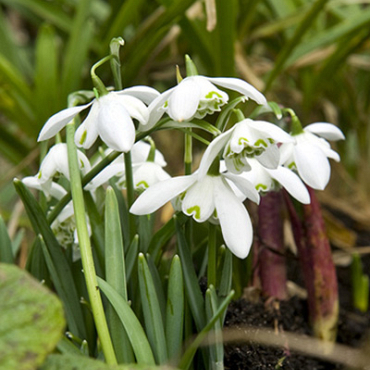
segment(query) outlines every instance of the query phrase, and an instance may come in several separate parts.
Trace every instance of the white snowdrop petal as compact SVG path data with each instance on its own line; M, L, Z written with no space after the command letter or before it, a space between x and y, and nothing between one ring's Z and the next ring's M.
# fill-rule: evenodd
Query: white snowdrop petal
M345 137L342 131L336 126L332 124L328 123L320 122L316 122L318 123L313 123L304 127L304 131L307 131L322 137L328 140L336 141L337 140L341 140L345 139Z
M278 167L280 160L280 152L277 146L275 145L270 145L261 155L253 157L258 161L258 162L266 168L271 169L275 169Z
M137 119L140 123L140 124L144 125L148 122L149 118L149 114L148 109L143 102L136 98L132 96L128 95L121 95L115 94L114 98L118 102L123 105L126 110L131 117Z
M143 102L148 105L161 94L158 91L151 87L140 85L138 86L134 86L120 91L114 92L118 95L129 95L139 99Z
M259 104L263 105L267 104L266 97L261 93L254 87L248 83L240 79L234 78L211 78L207 77L208 81L209 81L215 84L238 92L247 98L249 98L255 101Z
M179 122L186 121L190 120L195 114L197 110L200 100L200 91L196 82L190 77L183 80L177 85L168 99L168 115L174 120Z
M226 144L231 136L233 129L230 129L217 137L211 142L204 153L199 166L198 173L198 180L204 177L215 159L219 153L223 148Z
M102 105L99 111L98 122L98 132L102 140L112 149L122 152L126 152L130 151L135 141L135 128L132 120L126 109L121 104L116 101L112 101L108 104L102 104Z
M119 176L123 176L124 174L124 165L120 163L112 163L106 167L93 178L84 188L86 190L92 190L106 183L113 177L118 175Z
M310 204L310 196L308 191L306 187L302 182L300 178L292 171L284 167L280 166L277 170L266 170L270 175L286 189L289 194L303 204Z
M202 180L195 183L188 189L182 202L182 210L186 215L193 216L194 220L198 222L203 222L212 216L215 208L213 200L213 190L214 182L217 178L209 176L205 176Z
M96 100L91 108L89 113L86 118L77 129L75 135L75 142L76 146L81 147L85 149L89 149L94 143L98 137L97 125L100 108L100 102Z
M143 215L152 213L161 207L166 203L174 198L183 192L189 187L196 181L196 177L192 175L190 176L182 176L169 179L155 184L142 193L137 199L131 207L130 212L137 215Z
M318 190L323 190L326 186L329 180L331 171L329 162L327 158L320 148L313 146L308 143L302 143L294 148L294 157L298 172L303 181L311 187Z
M224 173L223 176L233 182L238 189L249 199L258 204L260 200L260 197L253 183L243 176L230 173Z
M248 256L251 246L253 238L253 233L252 224L248 213L243 204L238 199L226 183L216 185L215 187L214 198L216 209L222 232L223 237L227 246L233 254L239 258L245 258Z
M40 132L37 141L43 141L48 139L54 136L64 127L79 113L83 110L90 106L93 102L87 103L89 104L68 108L67 108L55 114L47 120Z
M285 143L289 142L293 142L295 141L293 137L289 134L276 125L265 121L257 120L247 119L245 120L251 128L252 126L255 130L259 131L264 134L265 137L274 139L277 142Z

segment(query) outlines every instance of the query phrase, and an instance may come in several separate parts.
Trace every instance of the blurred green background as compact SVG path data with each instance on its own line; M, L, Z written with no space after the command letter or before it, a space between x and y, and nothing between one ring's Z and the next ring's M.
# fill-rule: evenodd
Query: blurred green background
M370 60L369 45L370 23L370 1L348 0L208 0L204 1L184 0L109 0L0 0L0 210L7 222L21 213L12 184L13 177L35 174L38 169L40 149L36 142L39 131L49 116L66 107L68 94L76 90L93 88L88 73L93 63L108 54L111 37L123 37L126 43L121 52L124 87L140 84L150 85L162 92L175 84L175 64L184 72L184 54L189 54L197 65L200 73L209 76L236 76L244 79L265 93L268 99L294 109L304 125L319 121L327 121L339 125L348 139L335 147L341 153L342 163L334 166L333 177L329 190L333 196L338 195L349 199L355 210L366 209L370 195L370 172L368 163L370 158L370 131L368 122L370 110ZM181 161L181 135L176 147L176 133L171 133L157 145L163 150L172 173L178 172L177 161ZM99 68L98 72L107 86L113 82L108 64Z

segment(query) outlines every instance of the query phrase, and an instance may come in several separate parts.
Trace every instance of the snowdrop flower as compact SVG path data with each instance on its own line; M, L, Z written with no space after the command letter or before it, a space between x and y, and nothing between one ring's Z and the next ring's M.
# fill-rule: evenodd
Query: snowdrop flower
M244 258L248 255L252 241L253 233L251 221L248 213L242 202L236 195L227 181L232 181L237 188L255 202L259 202L259 196L253 185L246 180L234 175L229 176L221 174L215 175L206 174L200 178L198 171L191 175L172 178L155 184L147 189L135 202L131 207L130 212L137 215L143 215L152 213L169 201L180 195L181 201L181 209L187 216L192 216L195 221L202 222L215 218L219 220L223 236L227 246L238 258Z
M149 105L150 119L146 129L149 129L154 126L165 112L175 121L181 122L190 120L194 118L202 118L209 114L220 111L222 106L226 104L229 98L227 93L217 88L216 85L238 92L244 96L246 100L251 99L262 105L267 103L265 97L256 88L244 81L236 78L213 78L197 75L184 78L177 86L170 89L160 95Z
M249 163L249 159L254 158L264 166L271 169L277 168L279 161L279 150L276 144L283 142L294 142L294 139L288 134L277 126L268 122L262 121L256 121L247 118L239 122L230 129L214 139L205 151L199 170L201 177L207 172L209 167L223 148L223 156L228 170L233 173L240 173L243 171L248 171L252 168Z
M146 125L149 118L148 109L143 102L149 103L159 94L156 90L149 87L142 86L138 86L118 91L112 91L95 99L90 103L65 109L55 114L46 122L39 135L38 141L42 141L51 138L72 120L77 114L91 106L90 112L77 130L75 136L75 141L77 146L87 149L91 147L99 136L109 147L115 150L123 152L129 152L135 141L135 127L132 118L137 119L141 125Z
M38 174L33 177L29 177L22 180L26 185L37 188L35 184L37 183L46 196L51 195L59 199L56 195L57 191L56 187L52 181L53 177L58 173L63 174L68 180L70 179L68 161L67 144L63 143L59 143L51 147L41 164ZM81 151L77 150L78 161L80 170L83 175L90 171L91 166L87 157Z
M331 158L338 162L340 161L340 156L335 151L331 149L330 145L327 140L339 140L345 138L341 130L332 124L328 123L313 123L303 128L302 131L294 136L296 143L285 143L280 147L281 157L281 164L287 167L296 169L299 175L306 184L315 189L322 190L325 188L329 180L331 170L328 158Z
M249 165L251 166L251 170L247 172L243 172L240 176L250 181L259 192L267 192L277 190L282 186L286 189L289 194L303 204L310 204L310 196L308 190L299 177L291 170L282 166L279 166L275 169L268 169L263 166L255 159L249 159Z
M157 182L162 181L170 177L163 169L167 164L161 152L155 149L154 156L154 161L147 161L151 148L150 144L143 141L135 143L131 151L134 186L136 190L144 190L148 187ZM90 183L85 186L85 190L92 190L108 182L111 178L115 176L119 177L117 183L119 187L124 188L126 187L124 156L122 154L109 165L102 170ZM107 156L112 150L108 149L104 152Z

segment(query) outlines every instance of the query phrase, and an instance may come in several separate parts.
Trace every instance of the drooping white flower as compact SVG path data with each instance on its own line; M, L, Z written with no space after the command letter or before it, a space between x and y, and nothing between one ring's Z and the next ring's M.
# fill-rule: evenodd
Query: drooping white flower
M52 189L54 183L51 181L56 174L63 174L68 180L70 179L68 161L67 143L60 143L51 147L49 151L41 163L39 171L35 176L26 178L21 181L28 182L28 186L35 187L36 182L42 191L44 191L47 196L51 195L56 197L57 188ZM78 162L82 175L84 175L91 170L91 166L89 160L80 150L77 150Z
M244 81L236 78L212 78L198 75L184 78L179 84L163 93L159 96L149 105L150 119L148 124L144 129L148 129L154 126L165 112L174 120L179 122L191 120L193 118L203 118L205 115L220 111L222 106L227 103L229 98L227 93L217 88L216 85L238 92L244 96L246 100L251 99L255 101L259 104L266 104L266 98L256 88Z
M213 140L204 153L199 171L201 177L207 172L209 167L222 149L223 155L228 170L233 173L239 173L250 170L249 159L254 158L266 167L272 169L277 168L279 161L279 150L276 143L284 143L294 142L294 139L288 134L277 126L268 122L262 121L255 121L248 118L239 122L230 129Z
M339 163L340 159L338 153L331 149L330 145L327 140L339 140L344 139L344 135L340 129L332 124L328 123L313 123L303 128L301 133L294 135L296 143L285 143L280 147L281 157L280 163L287 167L297 170L299 175L306 184L315 189L322 190L325 188L329 180L331 170L328 158L332 158Z
M76 145L86 149L90 148L99 136L109 147L117 151L128 152L135 142L135 128L132 118L137 119L141 125L146 125L149 118L148 109L142 101L149 102L159 95L157 91L151 88L143 86L139 86L117 91L112 91L87 104L65 109L55 114L46 122L39 135L38 141L46 140L52 137L74 118L77 114L91 106L90 112L77 130L75 136Z
M155 184L147 189L135 202L131 208L130 212L137 215L143 215L152 213L169 201L180 195L181 201L181 209L185 214L193 217L195 221L202 222L215 218L219 220L223 236L227 246L238 258L245 258L248 254L252 243L253 233L251 221L248 213L242 202L235 194L227 180L233 181L236 187L252 200L258 202L260 197L252 185L246 180L239 177L230 179L222 174L215 176L207 174L201 178L197 172L191 175L172 178Z
M156 182L165 180L170 177L163 169L167 164L161 152L156 149L154 153L154 161L149 162L147 161L151 148L150 144L143 141L141 141L134 144L131 151L131 158L132 162L134 186L136 190L143 190ZM113 177L118 177L117 183L119 187L126 188L125 167L123 155L122 154L109 165L102 170L90 183L85 186L85 190L92 190L108 182ZM107 156L112 150L108 149L104 152Z
M279 166L275 169L269 169L260 164L257 160L252 158L248 160L252 170L239 174L239 175L251 182L259 192L266 192L277 190L281 187L285 188L289 194L303 204L310 204L310 196L306 187L298 176L291 170L282 166Z

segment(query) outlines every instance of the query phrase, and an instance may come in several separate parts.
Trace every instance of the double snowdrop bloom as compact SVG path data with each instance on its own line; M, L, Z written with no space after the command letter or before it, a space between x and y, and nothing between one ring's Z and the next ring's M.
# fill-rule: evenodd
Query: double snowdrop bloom
M155 89L144 86L139 86L117 91L112 91L98 98L87 104L73 107L65 109L55 114L46 122L39 135L38 141L42 141L51 138L72 120L76 115L91 106L89 114L76 131L75 138L76 145L87 149L91 147L99 136L107 146L117 151L126 152L130 151L135 141L135 128L133 118L139 121L140 125L146 125L149 118L148 108L143 102L148 104L160 94Z
M231 174L205 175L200 177L198 171L191 175L172 178L155 184L145 191L135 202L131 208L130 212L137 215L143 215L152 213L169 201L179 196L181 200L181 210L187 215L192 216L195 221L200 222L210 220L218 219L226 245L238 258L245 258L248 254L252 243L253 233L251 221L248 213L242 202L235 193L229 183L230 181L244 195L244 199L247 197L256 202L259 202L259 196L252 184L239 176Z
M281 157L281 163L287 167L296 169L299 175L306 184L315 189L322 190L325 188L329 180L331 170L328 158L331 158L338 162L340 161L340 156L335 151L331 149L330 145L327 140L331 140L335 141L345 138L341 130L332 124L328 123L314 123L305 127L301 133L294 135L296 143L285 143L280 147Z
M132 148L131 153L134 186L136 190L144 190L155 183L170 178L169 174L163 169L167 164L162 154L156 149L154 153L154 161L147 161L152 146L145 142L141 141L134 144ZM97 175L85 188L87 190L92 190L108 182L108 180L115 176L119 177L117 185L122 188L126 188L125 167L122 154ZM109 154L111 150L107 150L105 154Z
M249 159L254 158L264 166L271 169L277 168L279 161L279 150L276 144L284 142L291 143L295 141L291 136L277 126L268 122L262 121L256 121L247 118L239 122L230 129L214 139L205 151L199 170L201 177L207 172L209 167L222 149L227 169L233 173L240 173L243 171L248 171L252 168L249 163Z
M244 81L236 78L211 78L197 75L184 78L179 84L163 93L159 96L149 105L150 119L147 128L153 127L165 112L167 113L172 120L180 122L197 118L201 119L207 115L221 110L221 107L227 103L229 98L227 93L217 88L216 85L238 92L244 96L246 100L251 99L262 105L267 103L265 97L256 88Z
M59 143L51 147L41 164L39 171L35 176L27 177L22 180L26 185L42 190L45 194L47 196L51 195L59 199L58 195L58 191L61 187L56 187L56 184L52 180L56 174L63 174L68 180L70 179L69 172L68 159L67 144L63 143ZM82 175L84 175L91 170L91 166L87 157L79 150L77 150L78 162Z
M299 177L291 170L282 166L279 166L275 169L269 169L260 164L257 160L252 158L253 159L249 159L249 164L252 169L239 175L251 182L259 192L268 193L266 192L279 190L281 186L285 188L289 194L303 204L310 204L310 196L308 190Z

